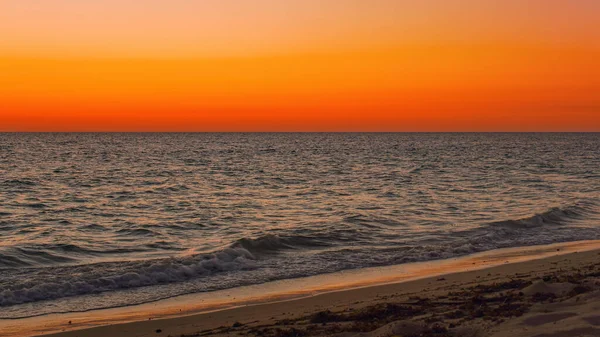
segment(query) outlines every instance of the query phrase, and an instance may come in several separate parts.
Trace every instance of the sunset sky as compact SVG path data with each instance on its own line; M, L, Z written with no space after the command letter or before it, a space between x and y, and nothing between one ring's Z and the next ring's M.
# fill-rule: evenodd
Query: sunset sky
M0 131L600 131L600 0L411 0L47 0L1 0L0 5Z

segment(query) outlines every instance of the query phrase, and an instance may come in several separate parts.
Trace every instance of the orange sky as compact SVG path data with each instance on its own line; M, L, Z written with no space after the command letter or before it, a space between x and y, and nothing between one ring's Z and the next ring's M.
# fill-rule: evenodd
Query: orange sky
M7 0L0 2L0 131L600 131L600 2L593 0L564 1L554 0L501 1L449 0L404 1L400 0L205 0L201 1L117 0L87 1L75 0Z

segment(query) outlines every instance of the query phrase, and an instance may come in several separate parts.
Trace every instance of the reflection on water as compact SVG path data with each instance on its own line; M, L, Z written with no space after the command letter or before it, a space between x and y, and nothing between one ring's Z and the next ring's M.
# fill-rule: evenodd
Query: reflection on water
M326 134L0 134L0 317L12 317L140 303L186 293L210 291L348 269L440 259L498 248L600 238L600 134Z

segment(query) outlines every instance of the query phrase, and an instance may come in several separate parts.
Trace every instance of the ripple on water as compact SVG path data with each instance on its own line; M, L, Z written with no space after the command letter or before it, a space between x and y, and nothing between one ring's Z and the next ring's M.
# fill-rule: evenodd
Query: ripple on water
M346 269L453 257L496 248L600 238L600 174L600 143L596 134L321 134L1 134L0 227L3 236L0 251L0 304L3 314L29 302L28 313L68 310L75 302L82 309L149 301L159 297L224 288Z

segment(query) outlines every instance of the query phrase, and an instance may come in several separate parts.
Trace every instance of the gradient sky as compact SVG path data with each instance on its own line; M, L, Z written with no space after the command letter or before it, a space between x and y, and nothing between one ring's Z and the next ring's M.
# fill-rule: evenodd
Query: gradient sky
M390 0L145 0L1 0L0 5L0 131L600 131L600 1L594 0L422 0L418 1Z

